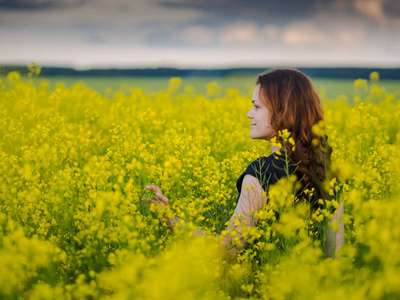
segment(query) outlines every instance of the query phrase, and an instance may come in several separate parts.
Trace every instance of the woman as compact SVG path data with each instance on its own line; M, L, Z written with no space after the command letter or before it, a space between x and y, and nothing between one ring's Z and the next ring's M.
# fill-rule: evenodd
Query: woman
M323 123L323 113L320 100L311 83L310 79L298 70L286 69L270 69L258 77L252 98L253 108L246 114L251 122L250 138L272 141L272 154L267 157L261 157L250 164L237 180L237 187L239 194L235 210L229 222L228 231L235 229L239 231L245 226L256 226L258 218L248 212L259 210L267 200L268 187L283 177L295 174L301 186L296 192L297 197L301 198L305 189L310 190L314 187L314 197L311 206L317 208L319 199L327 196L322 184L329 176L330 157L332 150L322 129L317 127ZM331 221L338 221L339 229L338 234L329 227L327 231L327 239L325 247L326 254L329 258L343 245L344 228L341 219L343 211L343 204L341 204L336 215ZM147 185L146 189L154 191L157 199L142 198L142 201L157 205L157 204L168 205L168 198L164 196L159 188L153 185ZM247 241L239 234L243 246L230 249L229 254L233 257L244 247ZM167 224L171 229L179 222L179 218L167 218ZM245 220L244 226L236 227L234 221L240 214ZM284 144L282 138L282 131L290 134ZM229 244L231 241L229 237L225 237L224 244ZM288 155L288 160L283 159L285 151L284 146ZM193 233L196 235L204 233L201 229Z

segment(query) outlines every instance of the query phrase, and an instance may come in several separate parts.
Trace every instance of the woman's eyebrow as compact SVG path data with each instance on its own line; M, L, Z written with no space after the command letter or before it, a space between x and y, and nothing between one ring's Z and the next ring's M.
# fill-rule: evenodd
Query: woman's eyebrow
M252 103L259 102L256 100L252 100Z

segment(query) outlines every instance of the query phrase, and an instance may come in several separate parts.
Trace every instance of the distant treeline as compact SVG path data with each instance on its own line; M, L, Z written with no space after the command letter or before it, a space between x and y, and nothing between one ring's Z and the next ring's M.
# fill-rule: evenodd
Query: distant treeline
M42 67L41 76L45 77L56 76L104 76L150 77L216 77L239 76L254 76L265 71L269 67L261 68L242 68L220 69L186 69L164 68L128 69L102 69L76 70L72 68L54 67ZM385 68L342 68L296 68L312 78L350 79L369 78L370 73L375 71L379 73L381 79L400 79L400 68L395 68L391 69ZM27 66L22 66L2 65L0 68L0 74L3 75L7 74L11 71L17 71L24 75L28 73Z

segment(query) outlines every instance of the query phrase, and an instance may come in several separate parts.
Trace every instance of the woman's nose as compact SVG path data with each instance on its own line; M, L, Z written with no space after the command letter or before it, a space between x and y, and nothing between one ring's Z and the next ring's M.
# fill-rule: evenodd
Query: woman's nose
M252 117L251 110L246 114L247 118L251 119Z

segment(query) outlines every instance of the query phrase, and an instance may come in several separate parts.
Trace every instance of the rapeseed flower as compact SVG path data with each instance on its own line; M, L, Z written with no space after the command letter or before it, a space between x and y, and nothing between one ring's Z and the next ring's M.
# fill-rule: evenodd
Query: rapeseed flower
M237 178L250 162L269 153L262 144L248 139L248 125L239 121L238 114L247 110L248 95L242 95L235 89L228 89L225 95L221 86L213 82L206 87L207 95L194 95L194 89L182 88L182 78L171 78L167 90L146 92L139 88L108 92L102 95L80 84L69 87L60 83L51 89L46 81L34 86L32 80L26 81L16 72L11 72L0 86L0 298L7 298L173 298L295 298L308 299L325 297L396 298L400 295L398 275L399 223L397 214L399 210L400 130L397 120L400 116L398 93L390 94L378 85L379 75L372 73L370 77L372 84L368 90L368 82L361 80L355 82L357 102L349 103L350 96L324 102L324 122L316 125L312 131L319 136L327 134L333 150L332 169L340 178L324 183L332 199L318 199L320 209L313 210L294 199L293 188L296 178L285 178L262 194L269 200L260 210L247 212L259 220L257 226L240 228L243 224L243 215L234 220L237 229L230 232L225 229L235 209ZM163 211L167 216L180 218L189 224L185 230L170 230L158 217L153 207L146 206L138 200L145 195L143 185L155 182L170 199L170 206ZM327 221L333 217L343 201L344 207L345 244L336 258L325 259L322 243ZM241 245L240 235L247 239L247 244L238 254L234 262L224 261L217 241L208 237L193 237L193 231L200 228L212 235L231 236L233 248ZM283 153L296 143L286 129L270 142ZM37 65L31 65L32 76L40 71ZM315 190L306 190L306 196L313 198ZM336 231L339 225L335 220L329 226ZM2 85L7 80L10 87Z

